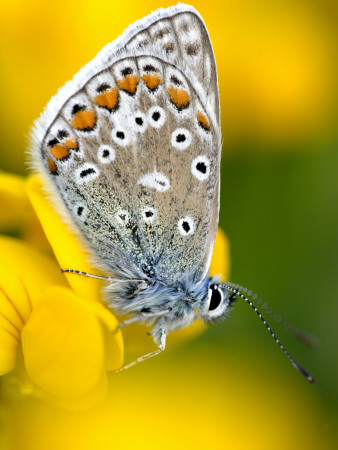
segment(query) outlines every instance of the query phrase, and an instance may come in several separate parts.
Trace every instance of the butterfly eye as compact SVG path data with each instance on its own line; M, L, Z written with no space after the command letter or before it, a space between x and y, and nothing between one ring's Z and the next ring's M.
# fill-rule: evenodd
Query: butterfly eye
M208 295L206 302L205 311L203 315L205 320L209 322L214 320L221 319L225 316L227 309L229 305L227 301L227 297L222 287L216 284L212 284L209 288Z
M219 308L223 301L223 294L221 290L217 288L212 288L214 289L210 289L210 294L209 309L208 307L209 312L214 311L215 311Z

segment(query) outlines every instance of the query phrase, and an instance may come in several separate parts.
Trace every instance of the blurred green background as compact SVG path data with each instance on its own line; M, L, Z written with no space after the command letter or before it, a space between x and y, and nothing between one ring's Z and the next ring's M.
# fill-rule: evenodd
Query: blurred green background
M337 53L338 8L336 0L282 1L191 1L203 16L209 30L216 54L222 109L223 150L220 224L227 234L231 245L231 280L255 291L293 323L319 337L318 349L308 349L271 321L272 328L294 357L314 375L317 384L311 386L293 369L250 308L238 301L231 318L210 328L197 339L123 374L117 383L118 398L114 397L124 418L119 425L142 448L176 433L175 445L179 448L203 448L210 441L214 448L320 448L337 448L338 400L338 360L336 347L338 340L338 212ZM31 124L57 89L128 25L156 8L170 6L170 2L148 1L127 3L100 0L90 3L64 0L48 5L41 1L0 1L0 10L0 134L1 138L0 169L24 175L26 139ZM120 448L128 448L128 437L121 438ZM36 418L33 414L26 426L26 434ZM78 424L79 430L86 419L82 417Z

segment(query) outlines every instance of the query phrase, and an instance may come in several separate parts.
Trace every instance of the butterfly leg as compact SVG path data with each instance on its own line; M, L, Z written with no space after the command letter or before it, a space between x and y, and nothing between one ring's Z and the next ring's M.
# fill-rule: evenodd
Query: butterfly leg
M164 350L165 349L166 341L166 331L164 327L160 329L160 341L159 348L156 350L140 357L128 364L117 370L116 372L119 372L129 368L158 354Z

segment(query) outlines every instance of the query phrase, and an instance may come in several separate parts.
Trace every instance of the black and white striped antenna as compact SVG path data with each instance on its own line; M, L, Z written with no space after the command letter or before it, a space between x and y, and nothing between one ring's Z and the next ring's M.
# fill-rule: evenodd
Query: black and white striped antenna
M221 286L228 290L237 296L241 298L254 310L265 326L277 344L287 357L295 368L311 383L314 383L314 380L311 374L300 365L290 354L282 344L276 336L269 325L264 318L260 312L256 307L245 295L240 292L241 287L234 287L228 284L225 284Z

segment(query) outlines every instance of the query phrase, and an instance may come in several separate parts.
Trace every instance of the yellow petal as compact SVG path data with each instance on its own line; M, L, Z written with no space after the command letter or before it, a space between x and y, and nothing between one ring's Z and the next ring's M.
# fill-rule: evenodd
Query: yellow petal
M16 357L19 340L15 335L7 331L0 322L0 375L4 375L14 369L16 361Z
M28 200L25 190L25 179L17 175L8 174L0 171L0 203L1 207L0 222L0 228L3 230L11 230L21 228L22 223L26 221L27 217L31 211L31 207Z
M72 269L94 274L100 273L87 263L87 256L83 247L79 241L75 232L70 230L70 227L65 224L56 212L57 204L51 205L51 200L48 199L43 189L41 179L37 176L31 176L27 182L27 192L30 200L38 216L47 237L52 247L56 257L62 269ZM65 274L67 280L78 296L94 300L101 298L102 281L75 274Z
M0 264L8 275L4 272L0 273L2 282L6 285L11 298L21 312L24 318L28 318L22 307L22 302L20 307L16 296L19 289L23 291L26 298L25 302L31 303L34 306L47 286L54 284L65 285L66 283L54 258L40 252L30 245L18 239L2 236L0 236Z
M42 299L32 313L22 332L22 344L26 370L35 384L43 390L61 400L76 400L96 390L101 390L96 386L104 381L106 366L106 346L103 320L96 315L91 302L77 298L69 288L53 287L46 290ZM121 366L123 355L123 349L120 336L116 332L115 352L110 363L116 370Z
M218 228L214 248L210 268L210 272L211 276L220 275L221 281L229 280L230 272L230 249L229 242L224 232L221 228Z
M0 203L1 207L0 222L0 229L6 232L15 233L19 235L25 240L33 244L38 248L44 251L50 251L50 247L39 222L26 194L25 185L25 178L16 175L0 172Z
M44 289L49 285L53 283L63 284L64 280L60 272L53 259L37 251L29 245L16 239L7 237L0 237L0 376L12 370L15 366L17 350L20 339L20 335L23 325L27 321L33 307L39 300Z

